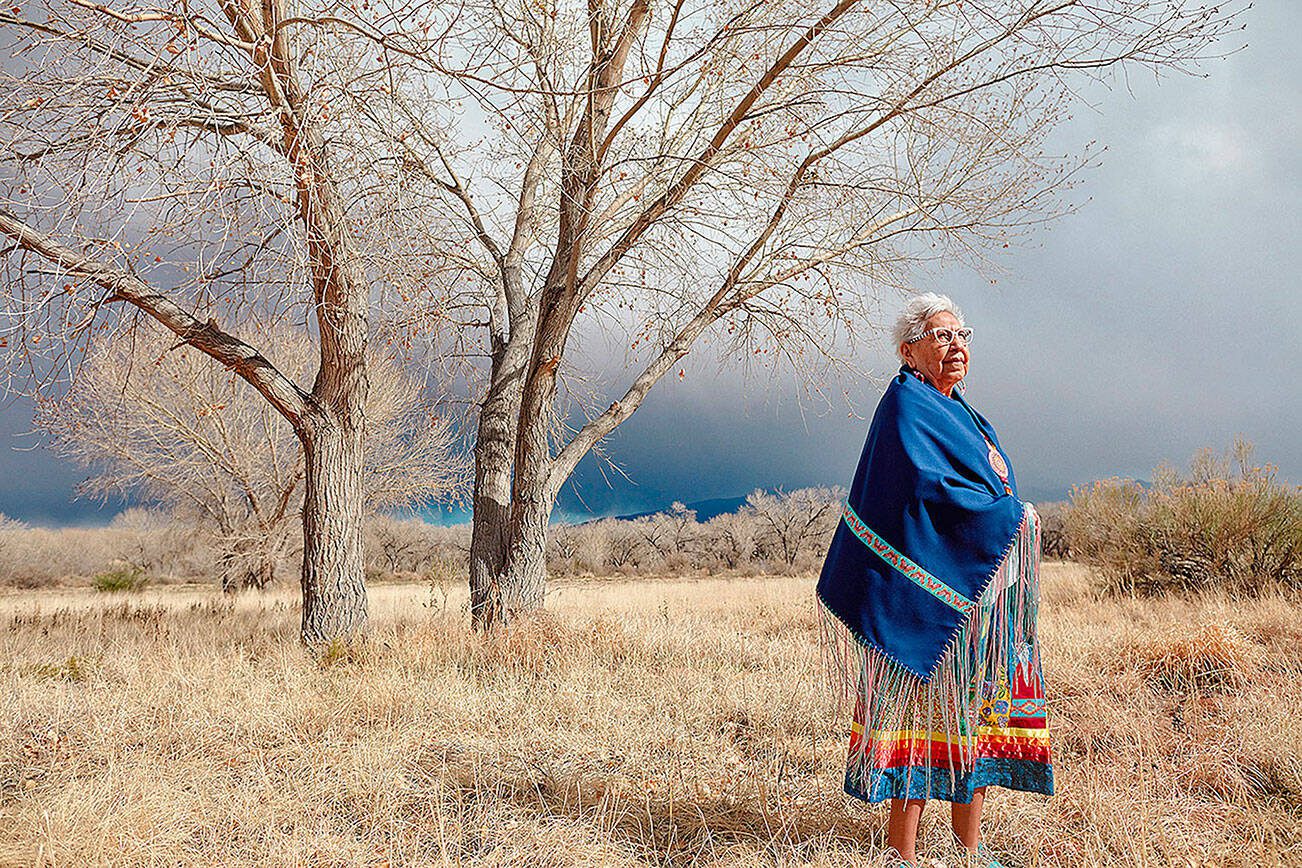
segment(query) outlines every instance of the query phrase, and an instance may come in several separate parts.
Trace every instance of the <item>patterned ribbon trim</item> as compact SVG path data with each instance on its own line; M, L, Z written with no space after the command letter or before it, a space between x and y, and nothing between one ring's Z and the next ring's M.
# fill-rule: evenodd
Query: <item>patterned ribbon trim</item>
M969 614L977 604L962 595L928 572L898 551L879 536L860 519L847 500L843 505L843 520L855 535L874 552L907 578L942 602L962 613Z

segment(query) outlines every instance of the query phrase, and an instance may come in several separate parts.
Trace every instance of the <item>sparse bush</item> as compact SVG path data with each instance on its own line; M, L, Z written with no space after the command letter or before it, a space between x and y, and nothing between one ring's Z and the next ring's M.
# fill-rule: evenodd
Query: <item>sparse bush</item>
M136 566L126 564L122 564L116 568L100 573L94 577L92 584L95 590L102 592L133 592L142 590L148 585L149 579L144 570Z
M424 575L429 592L428 607L441 612L447 612L449 599L453 586L463 584L467 578L460 562L444 556L436 556L426 567Z
M1254 593L1277 587L1302 588L1302 489L1277 482L1275 466L1252 464L1252 445L1239 438L1228 456L1222 457L1205 448L1195 456L1188 475L1169 467L1157 468L1151 488L1132 480L1108 479L1075 489L1063 517L1066 543L1075 558L1099 568L1110 589L1144 590L1221 588L1236 593Z

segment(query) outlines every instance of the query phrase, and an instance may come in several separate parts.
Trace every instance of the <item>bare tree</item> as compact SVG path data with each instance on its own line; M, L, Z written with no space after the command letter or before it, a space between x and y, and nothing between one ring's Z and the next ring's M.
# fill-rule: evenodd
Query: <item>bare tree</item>
M368 559L374 560L378 554L384 570L393 575L401 571L416 572L432 561L435 553L428 525L418 518L402 519L386 515L372 517L367 523Z
M635 566L639 559L639 554L645 550L644 538L630 522L607 518L595 524L598 536L606 542L605 549L608 562L612 567L619 568Z
M674 502L668 511L663 511L634 520L634 524L651 550L663 561L676 554L686 554L692 540L693 534L697 527L696 511L687 509L682 502Z
M417 80L433 66L415 57L427 52L434 9L367 5L356 13L329 3L288 3L283 0L123 0L35 0L0 11L0 39L7 55L0 73L0 233L4 278L0 290L0 339L8 387L40 394L66 382L89 345L138 341L141 322L154 322L246 381L291 426L303 452L302 638L313 641L348 635L365 625L367 610L362 556L369 347L377 305L393 299L397 321L409 315L407 294L451 265L423 244L430 222L421 202L431 188L420 172L408 177L408 164L388 131L408 92L425 92ZM303 385L286 373L277 346L251 346L229 322L250 317L295 323L313 341L315 365ZM420 329L435 329L445 320L424 315ZM386 45L392 33L401 34L402 51Z
M174 565L177 554L184 550L183 538L185 533L159 511L140 507L132 507L124 510L115 515L108 529L113 535L112 555L114 561L147 576L158 576L166 572Z
M756 552L756 522L753 516L745 513L744 509L731 513L724 513L716 516L706 523L705 531L711 541L711 552L728 567L734 569L750 562Z
M97 471L79 489L90 495L135 494L167 506L174 515L212 535L219 553L224 590L267 586L292 543L303 500L304 457L290 425L238 377L211 364L202 354L186 346L170 352L162 331L150 331L130 343L118 341L93 344L81 362L71 388L61 399L42 402L36 419L62 453ZM371 351L363 485L365 512L408 506L458 493L465 475L450 420L439 415L421 394L422 384L392 360ZM284 373L298 382L311 367L313 348L303 333L290 328L247 324L241 331L278 348Z
M448 101L428 103L395 131L422 152L447 192L446 244L466 256L467 298L484 330L461 350L487 356L477 393L476 471L470 581L474 622L482 628L542 605L548 520L558 493L580 460L639 408L647 394L699 342L712 339L732 358L789 361L812 382L849 364L856 335L873 332L877 302L928 264L958 262L989 270L988 253L1069 209L1057 197L1093 156L1046 157L1045 136L1068 118L1073 85L1113 69L1186 70L1234 26L1239 9L1174 0L913 0L891 3L730 0L590 0L584 4L545 0L467 0L446 13L458 68L448 71ZM575 338L627 328L630 375L622 384L588 379ZM420 131L458 125L467 131L451 141Z
M551 548L551 553L549 560L571 561L577 554L581 543L581 530L575 525L561 525L552 531L549 541Z
M833 519L839 517L839 507L846 494L844 488L814 487L774 493L758 490L751 493L741 511L745 515L753 517L758 525L758 543L762 549L788 566L794 565L800 553L809 548L814 541L823 541L834 525Z
M586 569L595 573L605 568L610 556L611 544L607 534L598 528L588 525L583 528L583 532L579 536L575 553L576 565L582 569Z
M663 521L669 525L673 553L681 555L689 554L691 548L695 542L699 527L696 510L689 509L681 502L675 501L671 506L669 511L659 514Z
M589 571L597 574L607 567L611 552L610 526L615 520L604 519L599 521L590 521L575 525L565 525L555 528L553 532L555 555L554 564L558 562L565 568L574 571Z
M630 529L640 537L651 560L662 560L673 551L671 529L670 524L662 519L661 513L649 516L643 516L629 521Z

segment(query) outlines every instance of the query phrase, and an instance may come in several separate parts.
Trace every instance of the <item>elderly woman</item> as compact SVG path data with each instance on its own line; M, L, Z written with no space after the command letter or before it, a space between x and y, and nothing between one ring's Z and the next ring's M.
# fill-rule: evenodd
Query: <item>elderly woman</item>
M894 341L903 364L878 404L846 503L816 588L832 660L856 698L844 790L868 803L891 799L887 839L905 865L916 865L915 844L920 817L927 799L951 801L953 831L969 865L999 867L980 838L980 818L986 787L993 785L1050 795L1053 790L1043 684L1036 634L1040 523L1031 505L1019 500L1012 471L992 426L964 397L972 331L949 298L929 293L911 298L895 329Z

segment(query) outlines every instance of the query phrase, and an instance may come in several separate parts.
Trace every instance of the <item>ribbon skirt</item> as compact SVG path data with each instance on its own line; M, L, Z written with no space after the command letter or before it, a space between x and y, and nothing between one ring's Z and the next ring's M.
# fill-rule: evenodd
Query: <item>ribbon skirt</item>
M1028 503L1016 539L936 675L925 683L888 658L846 636L840 622L823 610L824 637L831 640L834 667L853 689L854 707L844 787L851 796L873 803L892 798L929 799L969 802L976 788L991 785L1052 795L1053 781L1044 685L1036 629L1039 589L1039 518Z

